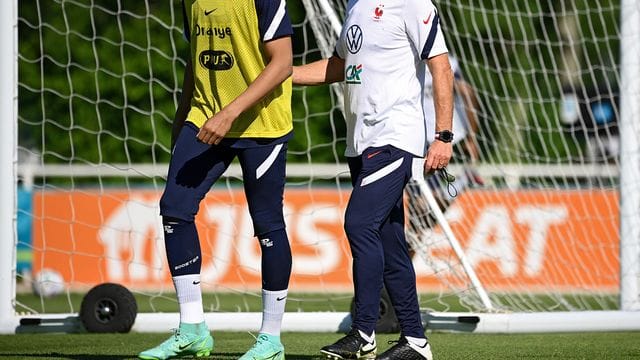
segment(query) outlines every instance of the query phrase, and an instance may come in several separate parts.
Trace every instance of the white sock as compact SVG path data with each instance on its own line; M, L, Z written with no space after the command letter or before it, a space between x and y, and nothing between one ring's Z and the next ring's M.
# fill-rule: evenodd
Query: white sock
M173 277L173 279L180 310L180 323L184 323L195 324L204 322L204 314L203 310L202 297L199 274L191 274Z
M414 350L418 352L425 360L433 360L433 357L430 346L427 339L423 338L419 338L406 336L407 341L409 346Z
M427 341L428 340L424 338L420 338L405 336L405 337L409 343L416 345L420 347L424 347L426 345Z
M260 333L264 333L275 336L280 336L283 315L284 313L288 289L277 291L270 291L262 289L262 303L263 307L262 322Z
M364 332L358 329L358 331L361 337L367 341L369 343L373 343L375 340L375 331L370 335L365 334Z

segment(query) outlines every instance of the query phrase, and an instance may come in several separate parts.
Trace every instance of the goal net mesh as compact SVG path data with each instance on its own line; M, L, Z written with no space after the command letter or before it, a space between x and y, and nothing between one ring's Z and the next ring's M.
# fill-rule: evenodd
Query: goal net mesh
M618 173L620 142L618 134L620 66L620 1L575 2L493 1L469 2L442 0L436 1L456 77L454 132L462 137L456 147L451 172L458 178L451 188L437 174L426 179L463 250L462 256L452 251L452 240L444 235L419 187L413 182L408 188L408 238L417 254L415 264L420 284L421 274L437 278L446 295L458 298L466 309L486 309L486 303L479 302L476 285L470 283L461 259L471 265L483 288L489 292L493 309L515 311L616 309L619 281L619 240ZM320 46L328 45L324 55L331 55L340 27L335 26L335 18L343 19L348 3L342 0L325 1L303 1L314 17L310 18ZM384 0L370 10L380 23L384 23Z
M454 236L447 236L415 182L407 189L407 232L413 251L422 308L440 311L487 310L469 276L475 276L496 310L513 311L597 310L618 308L619 279L618 132L620 65L620 2L612 0L572 1L485 1L437 0L441 21L452 57L458 64L456 111L466 130L449 170L456 178L453 188L445 186L439 174L427 177L426 184L438 201ZM19 183L16 311L22 313L78 312L81 295L100 282L122 283L136 295L141 311L177 311L166 262L158 206L170 155L171 124L179 96L188 46L182 35L181 1L34 0L18 2L18 72ZM290 142L285 211L294 260L287 311L348 311L352 291L349 247L342 228L344 211L351 187L344 159L345 137L340 85L293 88L294 139ZM253 234L236 163L203 200L197 220L203 251L203 285L206 311L260 311L260 249ZM346 8L344 1L288 1L287 5L294 25L294 64L303 64L331 55ZM452 250L452 241L461 246L462 254Z

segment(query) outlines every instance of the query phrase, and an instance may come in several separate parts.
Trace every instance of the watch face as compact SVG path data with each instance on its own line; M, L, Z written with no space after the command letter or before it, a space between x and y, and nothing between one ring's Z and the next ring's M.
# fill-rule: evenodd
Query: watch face
M438 135L438 140L445 142L451 142L453 139L453 134L451 131L445 130L437 133Z

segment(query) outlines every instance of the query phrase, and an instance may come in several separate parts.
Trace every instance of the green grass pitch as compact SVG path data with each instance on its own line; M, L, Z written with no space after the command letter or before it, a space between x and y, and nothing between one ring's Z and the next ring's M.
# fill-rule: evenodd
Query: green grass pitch
M495 335L434 333L429 335L433 348L434 358L438 360L455 359L640 359L640 333L634 332L612 333L531 334L527 335ZM28 334L0 336L0 359L135 359L137 353L162 341L168 334L149 334L131 333L129 334ZM322 359L318 351L320 347L336 340L341 334L321 333L284 333L282 337L288 360L301 360ZM247 332L213 332L216 343L214 353L210 358L223 360L238 359L253 343L253 337ZM397 335L378 334L379 350L388 348L387 340L397 339Z
M456 359L629 359L640 359L640 332L495 335L429 332L435 360ZM140 351L158 344L170 335L170 328L163 333L143 334L139 333L119 334L25 334L0 336L0 360L11 359L134 359ZM288 360L322 359L319 352L321 347L337 340L342 335L335 333L311 333L289 332L282 335ZM291 293L287 305L287 311L348 311L351 300L350 294L299 294ZM82 294L75 293L44 299L28 294L19 294L17 300L23 310L28 309L38 312L75 312L79 310ZM261 311L259 294L239 294L205 294L204 303L207 311ZM216 343L214 353L209 359L238 359L253 343L254 339L249 332L216 332L214 334ZM139 311L178 311L174 294L164 294L160 296L138 294L136 295ZM421 305L435 310L464 311L455 297L438 297L424 293L421 297ZM397 335L378 334L379 351L383 351L389 347L388 341L397 339ZM585 298L586 303L596 302L592 299Z

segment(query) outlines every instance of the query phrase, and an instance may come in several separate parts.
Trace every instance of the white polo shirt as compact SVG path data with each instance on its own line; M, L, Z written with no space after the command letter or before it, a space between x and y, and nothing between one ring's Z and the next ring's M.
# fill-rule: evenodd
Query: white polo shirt
M423 106L424 100L425 74L428 70L424 60L440 54L448 52L440 26L438 13L430 0L348 0L347 14L336 50L338 56L345 60L345 115L347 127L347 148L344 155L351 157L360 155L366 148L391 145L418 156L425 156L427 132L435 132L435 128L427 128Z

